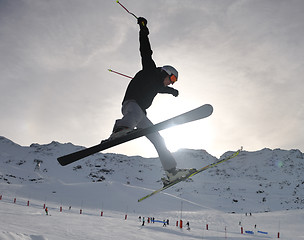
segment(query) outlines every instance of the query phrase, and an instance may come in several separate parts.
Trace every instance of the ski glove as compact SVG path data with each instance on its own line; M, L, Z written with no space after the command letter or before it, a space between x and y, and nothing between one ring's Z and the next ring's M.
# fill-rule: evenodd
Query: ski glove
M140 17L136 20L139 20L137 22L140 26L141 27L146 27L147 23L147 20L145 19L146 18Z
M139 24L141 33L143 33L145 35L149 35L149 31L147 27L147 20L145 18L141 17L139 17L137 23Z
M172 89L175 91L172 91L172 95L175 97L177 97L179 95L179 91L175 89Z

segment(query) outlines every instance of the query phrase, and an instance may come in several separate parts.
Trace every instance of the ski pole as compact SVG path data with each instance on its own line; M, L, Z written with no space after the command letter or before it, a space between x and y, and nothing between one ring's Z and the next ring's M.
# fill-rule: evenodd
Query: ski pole
M117 74L131 79L133 78L129 76L118 72L111 69L108 69L109 71Z
M137 19L139 18L134 14L131 12L117 0L116 2L130 14L136 18Z

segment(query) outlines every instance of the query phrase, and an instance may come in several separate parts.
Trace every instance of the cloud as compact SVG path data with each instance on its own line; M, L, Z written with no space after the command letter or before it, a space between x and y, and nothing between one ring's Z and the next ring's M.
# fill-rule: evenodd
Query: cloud
M181 77L175 86L181 93L177 99L158 98L148 113L152 120L158 120L160 108L170 101L167 113L172 116L182 109L190 108L208 102L214 106L215 111L212 117L213 141L209 151L219 153L244 143L251 149L270 147L291 147L303 149L303 131L300 130L303 123L303 71L304 46L303 31L304 17L301 11L304 6L303 1L196 1L139 1L129 0L124 5L138 16L145 16L148 20L153 56L158 65L173 64L179 71ZM69 141L88 146L109 135L115 119L120 117L120 108L123 95L129 80L106 71L110 68L132 76L141 68L138 41L138 28L135 18L129 14L114 1L81 0L27 1L2 0L0 4L0 83L1 117L0 122L2 134L22 144L34 142L49 142L53 140ZM133 152L127 146L124 150L114 149L124 153ZM145 151L140 152L137 145L136 153L140 154Z

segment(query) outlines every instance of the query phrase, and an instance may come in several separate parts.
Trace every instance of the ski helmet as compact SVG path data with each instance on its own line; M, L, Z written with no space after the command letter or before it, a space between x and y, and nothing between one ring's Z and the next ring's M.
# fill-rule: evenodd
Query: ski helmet
M178 71L173 67L169 65L166 65L161 68L161 69L166 72L169 76L170 80L172 84L176 82L178 77Z

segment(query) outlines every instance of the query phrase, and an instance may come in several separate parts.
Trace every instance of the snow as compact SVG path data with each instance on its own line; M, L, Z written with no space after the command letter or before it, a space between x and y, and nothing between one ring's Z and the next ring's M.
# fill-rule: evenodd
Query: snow
M169 212L155 213L156 219L162 220L165 219L170 219L170 225L165 227L160 222L152 223L147 223L143 227L138 219L138 214L129 213L125 221L125 213L110 211L106 211L102 217L97 209L86 210L80 215L78 209L71 210L65 209L61 212L54 206L50 206L49 216L45 216L42 206L15 204L11 202L1 201L0 208L1 217L0 238L4 240L9 239L52 239L56 240L67 239L123 239L191 239L225 239L225 235L229 239L273 239L277 237L278 232L281 232L280 239L304 239L304 234L301 228L304 220L303 210L279 211L272 213L253 213L252 216L241 214L231 214L213 210L204 210L193 212L183 212L183 218L184 224L189 220L191 229L189 232L185 226L181 229L175 226L176 222L179 220L179 213L175 212ZM244 234L240 234L239 220L245 231L254 231L254 235ZM267 232L267 234L259 233L256 231ZM206 230L206 224L208 224L208 230ZM253 228L256 223L257 228Z
M0 239L26 240L59 239L200 239L275 239L280 232L280 239L303 240L304 236L303 226L304 220L304 180L302 176L304 168L304 154L298 150L264 149L254 152L244 151L236 158L204 172L163 192L138 203L137 199L160 187L163 173L158 159L99 153L65 167L59 165L55 158L82 148L69 143L63 144L56 142L43 145L33 144L29 147L24 147L0 136L0 214L1 218L0 231ZM174 154L180 167L201 167L218 160L203 150L181 149ZM170 225L164 227L161 222L147 223L148 216L160 221L169 219ZM184 224L182 229L174 225L182 218ZM138 216L145 216L146 223L143 227ZM43 207L45 204L49 210L49 216L45 214ZM189 220L191 231L187 230L185 224Z

